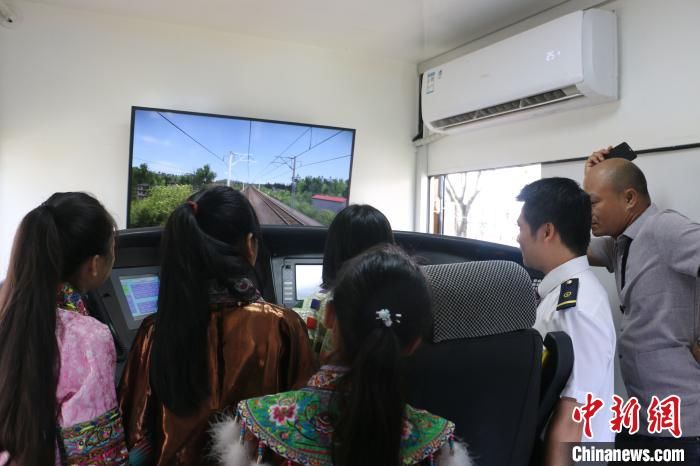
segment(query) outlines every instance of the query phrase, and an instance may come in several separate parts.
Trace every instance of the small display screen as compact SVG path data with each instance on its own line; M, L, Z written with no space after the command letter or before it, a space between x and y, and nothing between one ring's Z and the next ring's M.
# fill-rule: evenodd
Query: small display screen
M312 295L320 289L322 282L322 264L295 264L295 277L296 299L301 300Z
M145 274L143 275L133 275L131 276L123 275L119 277L120 284L130 311L131 315L134 320L140 320L147 316L156 312L159 292L159 277L155 274Z

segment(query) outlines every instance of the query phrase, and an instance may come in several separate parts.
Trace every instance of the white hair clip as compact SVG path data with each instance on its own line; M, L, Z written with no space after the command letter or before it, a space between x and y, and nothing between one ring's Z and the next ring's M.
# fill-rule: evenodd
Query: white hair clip
M376 316L377 314L376 320L381 320L386 327L391 327L394 323L398 324L402 321L399 319L403 316L400 314L395 314L392 319L391 313L389 309L382 309L376 312Z

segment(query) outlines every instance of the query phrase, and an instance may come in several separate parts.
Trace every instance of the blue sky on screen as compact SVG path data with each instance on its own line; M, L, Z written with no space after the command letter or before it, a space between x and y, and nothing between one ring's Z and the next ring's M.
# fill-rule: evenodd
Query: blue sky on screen
M231 152L237 154L234 160L245 159L250 144L250 156L253 162L239 161L232 167L232 179L252 183L274 182L287 184L291 182L292 170L284 162L291 164L291 160L281 160L297 155L297 175L301 177L318 176L348 180L350 171L353 137L352 131L256 121L249 120L144 110L136 110L135 115L132 167L146 163L150 170L175 174L191 173L207 163L217 175L216 180L226 179L228 171L228 157Z

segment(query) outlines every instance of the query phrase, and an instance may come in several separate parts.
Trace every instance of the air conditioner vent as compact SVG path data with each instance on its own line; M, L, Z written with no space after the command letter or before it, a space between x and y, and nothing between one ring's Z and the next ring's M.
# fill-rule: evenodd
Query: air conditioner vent
M434 127L444 129L460 125L467 124L506 114L518 112L559 102L583 96L576 86L570 86L566 88L554 90L499 104L485 108L430 122Z

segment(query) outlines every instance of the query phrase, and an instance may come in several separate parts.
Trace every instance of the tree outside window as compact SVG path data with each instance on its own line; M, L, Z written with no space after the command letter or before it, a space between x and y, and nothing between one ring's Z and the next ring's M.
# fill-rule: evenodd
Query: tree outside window
M518 231L516 223L522 205L514 199L524 185L541 178L541 164L525 166L455 173L430 177L430 211L429 229L431 233L465 237L509 245L517 246L516 240Z

